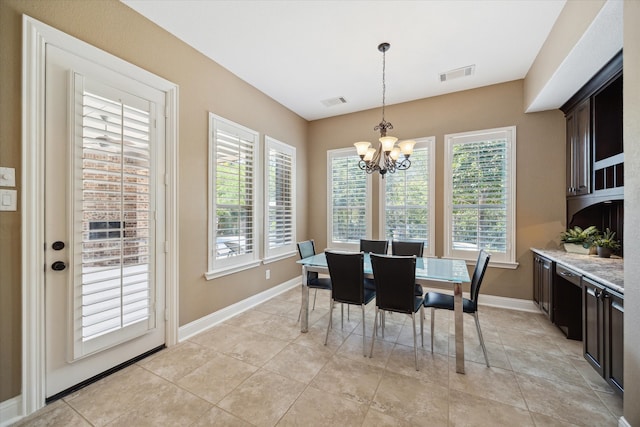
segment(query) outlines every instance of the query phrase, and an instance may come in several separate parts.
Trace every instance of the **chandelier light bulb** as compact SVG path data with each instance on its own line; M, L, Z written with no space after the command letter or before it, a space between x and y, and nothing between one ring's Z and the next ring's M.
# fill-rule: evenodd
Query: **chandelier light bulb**
M394 147L391 151L389 155L389 156L393 161L397 161L400 155L400 150L398 147Z
M408 157L413 153L413 149L415 144L416 144L416 141L412 140L407 140L403 141L398 144L400 149L405 156Z
M362 141L354 143L354 147L355 146L357 150L357 154L362 158L367 152L367 151L371 144L370 142Z
M398 138L391 136L384 136L380 138L379 139L382 145L382 149L385 153L389 153L394 147L395 142L399 139Z
M373 158L376 152L377 151L373 148L368 148L363 160L366 162L370 162Z

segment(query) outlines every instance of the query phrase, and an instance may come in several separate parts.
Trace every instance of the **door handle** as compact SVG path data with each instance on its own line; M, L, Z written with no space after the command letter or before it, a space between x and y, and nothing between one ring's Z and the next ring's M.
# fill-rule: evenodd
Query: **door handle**
M61 271L65 269L66 268L66 264L62 261L55 261L51 266L52 270L57 271Z

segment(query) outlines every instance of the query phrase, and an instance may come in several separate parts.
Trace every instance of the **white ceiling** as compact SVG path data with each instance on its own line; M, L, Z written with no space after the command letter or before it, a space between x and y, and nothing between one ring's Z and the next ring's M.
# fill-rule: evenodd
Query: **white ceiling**
M121 0L126 4L258 89L306 119L313 120L378 107L382 98L382 54L376 49L379 43L388 42L392 45L386 56L386 105L524 78L565 4L565 0L521 0L339 1L147 0ZM475 64L475 75L440 83L439 73ZM348 103L329 107L323 105L322 100L344 96Z

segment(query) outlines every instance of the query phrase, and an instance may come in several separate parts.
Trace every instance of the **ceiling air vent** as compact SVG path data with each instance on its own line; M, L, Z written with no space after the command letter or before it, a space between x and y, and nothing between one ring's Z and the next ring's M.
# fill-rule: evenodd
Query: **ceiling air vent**
M464 67L448 71L440 74L440 81L443 82L458 78L470 76L474 74L475 70L475 65L472 65Z
M334 97L336 98L332 98L321 101L324 106L327 107L331 107L333 106L347 103L346 99L343 97Z

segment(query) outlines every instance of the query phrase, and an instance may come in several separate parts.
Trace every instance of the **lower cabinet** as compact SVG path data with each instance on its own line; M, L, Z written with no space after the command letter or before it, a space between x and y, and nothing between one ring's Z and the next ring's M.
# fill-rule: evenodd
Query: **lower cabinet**
M623 325L624 305L623 296L588 278L583 276L582 280L583 310L583 339L584 357L600 375L604 377L616 392L622 393L624 389L623 384Z
M553 272L553 262L545 257L535 254L534 257L534 300L540 309L542 311L552 320L553 311L552 308L552 294Z

